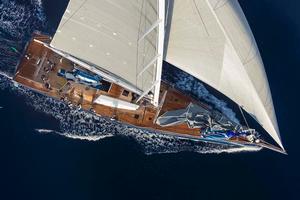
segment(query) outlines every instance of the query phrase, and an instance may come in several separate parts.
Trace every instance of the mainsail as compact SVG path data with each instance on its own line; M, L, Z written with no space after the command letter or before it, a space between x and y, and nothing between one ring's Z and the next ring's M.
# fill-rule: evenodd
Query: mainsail
M111 73L119 84L128 88L135 88L137 93L141 96L147 95L151 98L154 105L158 105L163 54L165 60L208 84L230 98L255 118L279 145L283 148L280 137L271 95L266 75L260 54L250 28L237 0L113 0L71 0L64 14L57 31L51 43L52 47L73 56L86 63L91 63L94 68ZM166 27L166 38L164 32L165 14L169 23ZM165 2L168 2L167 8L165 13ZM153 97L148 93L153 93Z
M163 0L74 0L70 0L69 4L64 14L57 31L51 43L51 46L67 53L86 62L94 64L97 68L105 70L117 76L120 83L125 83L135 87L142 96L146 95L150 92L154 93L153 103L157 105L158 101L160 83L163 52L164 32L164 15L165 9Z
M169 39L165 57L166 61L187 72L198 78L224 94L230 98L253 116L281 147L283 148L280 137L271 95L266 75L260 54L250 28L237 0L188 0L180 1L173 1L173 11L169 29Z

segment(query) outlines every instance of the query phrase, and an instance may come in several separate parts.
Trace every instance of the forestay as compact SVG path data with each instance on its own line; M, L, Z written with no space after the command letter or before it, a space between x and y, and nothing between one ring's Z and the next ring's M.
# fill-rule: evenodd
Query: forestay
M69 4L65 12L55 35L51 43L51 46L67 53L86 62L97 66L98 69L107 71L117 77L120 84L124 86L129 85L135 87L139 94L143 94L147 95L149 91L156 92L156 99L158 99L158 95L160 83L162 58L163 50L163 32L161 24L164 23L161 13L164 13L164 0L158 0L70 0Z
M179 0L174 2L172 18L169 33L169 39L166 51L166 61L178 67L205 82L224 94L241 106L254 117L282 148L276 117L266 75L260 55L253 36L245 17L240 6L236 0Z

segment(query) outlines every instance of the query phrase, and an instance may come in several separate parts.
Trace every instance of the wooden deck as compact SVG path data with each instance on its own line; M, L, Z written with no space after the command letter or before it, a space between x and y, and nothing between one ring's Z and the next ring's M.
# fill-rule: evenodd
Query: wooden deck
M80 106L85 110L92 110L97 114L103 116L113 118L122 122L132 125L145 128L159 130L159 131L190 138L200 138L201 132L200 128L191 128L185 123L179 125L164 127L160 126L155 123L158 116L168 111L186 108L190 103L201 105L202 108L208 106L203 104L180 92L164 82L161 85L159 102L163 102L159 107L154 107L147 99L142 99L139 103L139 108L136 110L131 110L119 109L94 103L95 99L101 95L105 95L111 97L132 103L136 99L134 94L128 91L124 92L124 88L116 84L105 81L103 83L108 84L109 89L105 90L97 89L81 84L66 80L65 78L58 76L58 72L61 68L67 71L72 71L75 67L84 71L85 69L75 64L69 60L59 55L50 49L34 39L50 44L51 39L50 37L38 34L35 34L33 38L28 44L15 74L14 80L22 85L45 95L71 103ZM237 144L257 146L268 148L275 151L286 154L285 150L261 140L256 145L241 136L236 138L231 138L230 141Z
M104 95L123 100L132 103L134 94L130 92L126 95L123 95L124 88L111 82L111 86L108 92L90 87L70 81L58 76L57 73L59 69L64 69L71 72L75 66L84 70L84 69L54 52L40 43L33 40L34 39L48 43L50 40L49 36L35 35L28 45L15 75L14 80L22 85L54 98L68 101L75 105L79 105L86 110L93 110L96 114L116 119L122 122L141 127L160 130L160 131L173 132L179 134L185 134L195 136L200 136L200 128L189 128L187 124L183 124L169 127L162 127L156 124L155 121L158 115L167 111L186 108L190 103L195 101L193 99L181 93L162 81L160 93L160 101L166 92L164 103L160 108L157 108L144 99L139 102L140 107L135 111L114 108L94 103L94 100L100 95Z

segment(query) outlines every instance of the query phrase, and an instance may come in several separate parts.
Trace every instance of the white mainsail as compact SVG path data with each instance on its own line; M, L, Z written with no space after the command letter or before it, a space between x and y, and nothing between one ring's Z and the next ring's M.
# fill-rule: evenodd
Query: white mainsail
M191 74L218 90L230 98L253 116L281 147L283 148L281 141L271 95L266 75L260 54L250 28L237 0L179 0L174 1L172 19L169 32L169 39L165 57L166 61Z
M56 33L51 43L51 46L67 53L82 60L93 64L119 77L119 81L128 84L137 88L140 94L147 95L151 90L154 94L154 103L157 104L159 93L163 52L164 32L164 0L70 0Z

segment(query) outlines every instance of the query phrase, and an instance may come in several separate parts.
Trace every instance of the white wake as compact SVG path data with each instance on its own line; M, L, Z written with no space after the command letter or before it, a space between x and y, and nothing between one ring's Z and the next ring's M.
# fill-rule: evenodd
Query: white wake
M47 134L52 133L60 135L68 138L81 140L92 141L97 141L106 138L111 137L114 135L112 134L105 134L91 135L87 134L83 135L78 134L66 133L62 133L54 130L48 129L36 129L34 130L41 134Z
M14 78L8 74L4 73L6 72L1 72L0 70L0 74L1 76L11 80Z
M185 151L195 152L208 154L209 153L229 153L255 151L260 150L256 148L236 147L224 145L211 144L203 142L176 138L172 136L161 134L157 132L133 127L102 117L80 110L75 107L70 107L64 103L55 99L38 94L21 86L16 87L9 78L0 75L0 83L4 78L6 85L1 89L10 89L10 91L25 99L28 105L33 107L37 111L41 111L48 114L58 121L60 126L58 131L46 129L36 129L37 132L41 134L57 134L69 138L90 141L95 141L114 136L126 136L133 139L139 144L146 154L169 153L175 153Z

